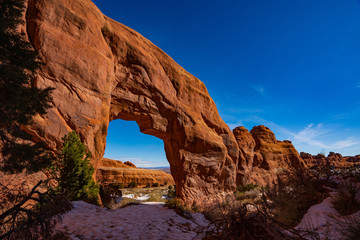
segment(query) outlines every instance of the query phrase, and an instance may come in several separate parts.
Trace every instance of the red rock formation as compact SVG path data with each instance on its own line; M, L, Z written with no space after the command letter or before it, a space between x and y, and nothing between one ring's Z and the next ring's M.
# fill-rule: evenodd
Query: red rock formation
M129 166L132 167L136 168L135 164L131 163L130 161L126 161L124 164Z
M359 163L360 161L360 155L357 155L353 156L347 157L344 159L348 162L355 163Z
M130 168L132 167L128 165L123 163L122 161L114 160L106 158L103 158L101 162L101 167L108 167L112 168L110 167L121 168Z
M237 172L237 185L240 185L245 183L249 181L251 176L254 160L255 152L254 154L255 145L255 141L251 134L250 133L245 127L241 126L234 129L233 132L238 144L240 152L240 159L246 159L243 161L238 161Z
M272 176L277 169L293 165L302 165L301 160L290 142L277 141L273 133L265 127L256 127L249 133L245 128L237 128L234 135L220 117L214 103L202 82L187 72L156 46L133 30L104 16L90 0L29 0L26 19L26 32L44 63L34 82L39 87L54 87L52 108L46 116L35 116L34 125L27 127L37 140L43 140L54 150L61 142L62 137L72 129L78 132L95 158L92 162L96 170L100 166L105 147L108 124L114 119L132 120L137 122L141 132L155 136L163 140L166 154L177 189L177 194L188 206L194 203L201 205L215 198L235 190L236 185L252 179L260 182L262 176Z
M26 19L27 32L34 46L39 52L41 59L45 64L34 81L38 87L54 87L53 98L53 107L46 116L35 116L35 124L28 129L36 138L47 142L49 146L55 149L62 137L72 129L76 130L94 156L93 165L98 168L104 152L108 125L110 121L117 119L133 120L138 123L141 132L155 136L163 140L167 157L177 188L177 195L190 205L194 202L200 204L216 196L230 192L236 188L236 167L239 156L236 140L228 127L219 116L214 102L209 95L205 86L202 82L187 72L156 46L133 30L104 16L96 6L89 0L29 0Z
M97 181L103 184L116 183L123 183L125 187L132 181L136 182L140 186L145 186L149 183L150 184L158 183L161 185L174 185L175 183L172 175L161 171L144 169L136 168L135 165L130 162L121 163L123 162L104 158L97 170Z
M326 158L326 156L322 154L312 155L308 153L301 152L300 155L304 161L310 168L321 167L327 165L325 164L330 164L331 167L338 168L345 168L350 167L360 162L360 155L352 156L343 156L339 153L329 152L328 156Z
M276 140L274 133L268 128L262 125L259 126L255 126L250 132L243 127L238 127L233 130L236 139L237 139L240 150L245 157L246 161L242 162L239 162L238 173L238 179L243 179L249 182L254 182L260 185L265 185L271 182L276 177L276 173L290 167L298 168L306 166L299 154L290 141L287 140L281 141Z

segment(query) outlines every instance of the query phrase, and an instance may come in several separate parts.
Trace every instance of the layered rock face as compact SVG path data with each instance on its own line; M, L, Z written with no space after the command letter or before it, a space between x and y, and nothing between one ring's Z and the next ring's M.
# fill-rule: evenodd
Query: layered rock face
M94 156L93 165L98 168L104 152L108 125L111 120L119 119L136 121L140 127L141 132L155 136L163 140L166 154L177 188L177 194L188 206L195 202L200 205L211 198L234 190L236 185L236 169L239 159L239 151L233 134L220 117L214 103L202 82L187 72L156 46L135 31L104 16L96 6L89 0L29 0L26 19L26 27L28 35L34 46L39 52L41 59L45 64L34 81L38 87L54 87L52 107L46 116L36 116L34 125L28 129L39 140L45 140L54 150L61 142L61 138L71 130L76 130Z
M276 140L274 133L268 128L262 125L256 126L249 132L245 127L238 127L233 130L236 139L237 139L241 154L245 157L246 161L240 162L239 163L237 175L238 183L242 183L239 181L253 182L259 185L265 185L272 182L276 176L276 173L290 167L299 168L305 167L305 164L299 154L290 141L287 140L281 141Z
M245 127L241 126L234 129L233 132L238 144L240 157L244 161L238 161L237 172L237 185L240 185L246 183L250 180L251 175L254 161L255 153L255 141L251 134L250 133Z
M136 168L135 164L125 164L131 162L121 163L123 162L104 158L101 163L97 170L97 179L99 183L103 184L118 183L123 183L125 187L131 182L136 182L140 186L145 186L149 184L159 183L161 185L175 185L173 178L170 174L160 171Z

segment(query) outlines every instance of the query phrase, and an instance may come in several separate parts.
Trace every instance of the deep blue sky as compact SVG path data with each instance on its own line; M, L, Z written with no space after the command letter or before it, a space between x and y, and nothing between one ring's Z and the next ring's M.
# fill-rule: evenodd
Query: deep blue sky
M188 1L143 1L93 0L104 14L136 30L163 50L188 71L205 83L211 96L217 105L220 115L231 128L242 125L250 129L255 125L264 124L271 129L279 140L290 139L298 150L316 154L322 151L333 151L348 155L360 154L360 5L360 1L352 0L286 0ZM117 159L131 158L141 166L154 165L158 166L167 164L161 140L140 133L136 124L123 121L114 121L110 125L105 156Z

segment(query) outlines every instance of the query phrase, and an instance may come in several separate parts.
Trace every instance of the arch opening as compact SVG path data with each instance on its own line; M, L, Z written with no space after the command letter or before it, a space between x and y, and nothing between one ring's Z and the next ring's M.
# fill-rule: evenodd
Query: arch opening
M139 201L163 202L166 198L174 198L176 189L174 179L170 171L170 166L166 157L163 140L151 135L141 133L138 124L134 121L129 121L117 119L110 122L107 133L105 151L101 165L97 168L97 178L100 185L100 195L105 206L109 207L129 201L128 199Z
M169 168L169 163L167 160L164 149L164 144L162 140L154 136L141 133L139 127L135 121L129 121L117 119L110 122L109 125L106 140L106 145L104 157L115 160L119 160L123 162L129 161L136 165L137 167L150 169L159 168Z

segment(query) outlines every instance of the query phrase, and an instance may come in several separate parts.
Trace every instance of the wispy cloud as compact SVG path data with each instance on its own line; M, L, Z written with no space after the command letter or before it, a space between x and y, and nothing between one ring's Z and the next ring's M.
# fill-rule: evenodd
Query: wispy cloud
M265 95L265 88L261 86L251 86L253 89L261 95Z
M345 140L340 141L336 141L336 142L329 146L329 149L341 149L350 147L355 145L359 143L354 137L350 137Z
M232 130L237 127L242 126L243 126L243 125L242 121L240 121L233 123L229 123L228 125L231 130Z
M287 129L275 123L262 118L257 116L252 116L252 117L248 119L252 122L261 124L266 126L270 128L272 131L279 132L285 135L289 136L293 135L293 133Z
M333 129L323 127L323 124L320 123L316 125L314 124L310 124L302 130L296 133L292 133L292 141L296 144L304 143L324 149L333 150L340 150L359 144L359 140L354 137L349 137L343 140L332 142L321 140L334 131Z
M315 140L318 138L329 132L329 130L326 130L321 127L323 126L321 123L314 126L314 124L310 124L302 130L297 133L292 133L292 140L296 143L303 143L303 142L307 143L311 145L317 146L321 148L327 148L326 144L325 144L318 140Z

